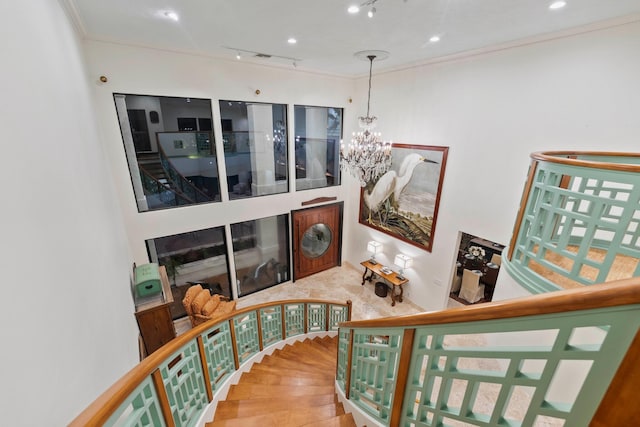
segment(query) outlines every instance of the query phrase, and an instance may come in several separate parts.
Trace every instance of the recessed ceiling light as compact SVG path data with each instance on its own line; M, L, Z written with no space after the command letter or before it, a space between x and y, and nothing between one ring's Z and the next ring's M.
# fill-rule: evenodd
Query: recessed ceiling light
M286 41L290 44L296 44L297 42L298 41L294 38L290 38Z
M566 1L555 1L549 5L549 9L554 10L560 9L566 6Z
M348 8L348 13L353 14L354 14L358 13L360 9L359 6L355 5L353 5Z
M177 13L173 11L165 11L164 14L164 16L172 20L177 21L179 20L179 17Z
M440 36L436 35L432 36L429 40L432 44L433 43L440 41Z

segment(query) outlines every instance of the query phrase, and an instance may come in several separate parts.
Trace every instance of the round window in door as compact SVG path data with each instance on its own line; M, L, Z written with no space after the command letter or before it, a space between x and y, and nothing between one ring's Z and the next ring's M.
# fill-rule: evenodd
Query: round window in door
M301 240L301 250L304 256L308 258L317 258L326 253L330 246L332 239L332 233L329 227L323 223L319 223L313 225L306 230L305 231Z

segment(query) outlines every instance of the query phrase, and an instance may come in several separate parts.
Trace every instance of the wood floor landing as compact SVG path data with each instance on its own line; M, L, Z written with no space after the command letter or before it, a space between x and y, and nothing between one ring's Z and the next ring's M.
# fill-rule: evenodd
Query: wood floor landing
M324 337L295 343L264 357L261 363L253 365L249 372L243 373L238 384L231 386L226 400L218 403L213 421L206 423L206 427L287 427L291 426L324 427L356 427L352 414L346 414L342 405L338 400L334 389L336 366L337 338Z

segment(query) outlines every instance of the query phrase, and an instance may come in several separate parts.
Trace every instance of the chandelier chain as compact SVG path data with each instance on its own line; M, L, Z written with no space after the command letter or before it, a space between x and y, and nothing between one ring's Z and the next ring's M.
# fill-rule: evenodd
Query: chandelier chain
M369 79L368 84L368 90L367 111L367 117L370 117L370 100L371 96L372 76L372 68L373 62L375 58L375 55L369 55L368 57L370 61Z
M368 184L377 181L378 178L388 171L391 165L391 143L382 141L380 132L373 132L378 118L370 116L370 104L372 81L372 66L376 55L367 55L370 62L369 79L366 117L359 117L359 125L363 130L354 133L351 142L347 147L343 142L340 148L340 154L341 168L350 172L358 180L362 188Z

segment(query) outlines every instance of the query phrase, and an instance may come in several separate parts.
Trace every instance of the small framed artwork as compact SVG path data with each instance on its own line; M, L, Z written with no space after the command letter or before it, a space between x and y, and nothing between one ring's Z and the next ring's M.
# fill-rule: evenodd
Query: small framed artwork
M390 170L361 190L359 217L360 223L431 252L436 226L440 199L449 147L400 144L392 144L392 162Z

